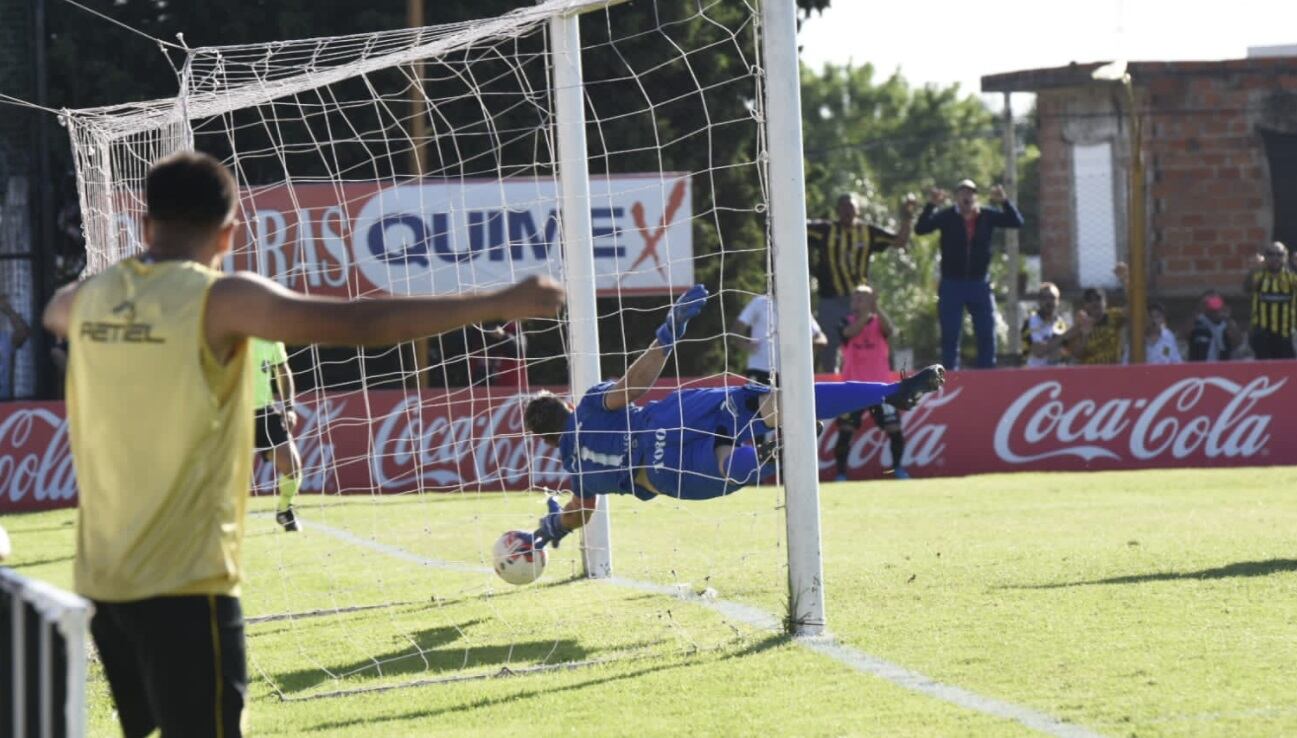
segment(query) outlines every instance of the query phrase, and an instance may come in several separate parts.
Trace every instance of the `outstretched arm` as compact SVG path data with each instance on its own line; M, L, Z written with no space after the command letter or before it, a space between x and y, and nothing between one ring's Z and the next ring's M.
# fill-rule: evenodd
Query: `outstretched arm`
M548 513L538 521L538 527L534 533L534 543L537 548L543 548L550 545L557 548L563 538L573 531L584 526L594 514L597 504L597 496L585 497L575 494L566 506L560 507L556 497L551 495L547 501Z
M661 346L656 339L628 368L626 374L617 381L615 385L604 393L604 407L609 410L617 410L627 406L646 393L658 379L670 354L670 350Z
M346 346L381 346L433 335L471 323L555 314L563 301L562 287L548 277L533 277L502 289L469 295L426 297L397 297L360 301L303 295L253 273L244 272L218 280L210 289L205 316L206 339L217 358L223 360L243 337L254 336L294 345L315 344Z
M937 230L938 226L936 217L937 209L945 203L948 197L945 191L935 187L930 190L928 201L924 206L913 228L913 233L917 235L924 235Z
M617 410L625 407L648 391L659 377L675 341L683 336L688 322L700 312L709 293L704 285L699 284L690 288L677 300L668 314L667 320L656 331L656 339L645 352L635 360L621 379L604 394L604 407L609 410Z
M915 215L918 208L917 198L911 194L902 201L900 222L896 236L894 247L903 250L908 248L913 229Z
M66 337L69 329L71 308L77 290L83 282L76 281L65 285L56 291L54 296L46 306L42 318L42 323L48 331L61 338Z
M1012 202L1006 200L999 204L1002 209L997 212L993 211L992 220L994 226L1006 228L1019 228L1023 226L1024 222L1022 214Z
M992 189L990 196L992 204L998 206L1000 210L991 210L991 221L994 226L1009 228L1019 228L1025 223L1021 213L1017 208L1008 198L1002 185L995 185Z

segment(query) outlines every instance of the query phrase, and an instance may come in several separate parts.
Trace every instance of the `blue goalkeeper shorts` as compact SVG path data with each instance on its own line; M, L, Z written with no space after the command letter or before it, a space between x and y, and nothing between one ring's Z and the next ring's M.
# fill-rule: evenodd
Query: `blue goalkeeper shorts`
M635 477L638 497L642 491L683 499L710 499L732 493L746 485L728 479L716 460L717 445L733 445L757 441L770 430L758 416L760 401L771 391L768 386L750 384L740 387L710 388L680 390L646 407L637 424L642 428L637 438L638 467Z

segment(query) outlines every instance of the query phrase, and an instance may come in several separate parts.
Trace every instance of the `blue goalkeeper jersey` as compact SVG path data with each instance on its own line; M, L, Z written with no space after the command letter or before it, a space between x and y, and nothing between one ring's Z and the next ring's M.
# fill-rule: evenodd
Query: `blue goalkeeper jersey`
M594 385L583 397L569 420L559 444L565 470L570 473L573 492L583 497L613 493L630 493L647 500L654 493L635 485L636 468L694 472L705 477L720 478L712 449L719 438L731 443L754 436L753 424L761 397L770 391L767 387L756 385L678 390L642 407L632 405L614 411L604 407L604 395L616 384L615 380ZM674 483L667 489L657 489L674 496L682 493ZM763 424L755 430L757 436L767 430Z
M634 466L632 439L638 429L636 419L642 412L642 408L632 405L616 410L607 410L604 405L604 396L617 382L607 381L592 386L583 396L568 421L560 442L559 450L565 470L571 474L572 489L578 496L590 496L612 493L629 493L633 491L632 472Z

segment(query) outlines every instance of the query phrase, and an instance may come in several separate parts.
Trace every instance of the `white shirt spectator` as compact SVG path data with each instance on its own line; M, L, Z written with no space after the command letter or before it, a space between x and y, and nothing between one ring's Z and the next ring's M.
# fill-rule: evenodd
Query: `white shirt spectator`
M1175 364L1184 362L1177 341L1173 333L1164 326L1161 330L1159 337L1155 340L1146 341L1146 351L1145 364ZM1123 364L1129 363L1129 348L1124 348L1123 353Z
M1058 364L1057 358L1048 356L1039 357L1031 354L1030 349L1032 345L1044 344L1065 333L1068 329L1068 325L1065 319L1056 313L1051 319L1043 319L1037 311L1032 313L1027 320L1023 330L1025 361L1026 367L1044 367Z
M737 320L748 327L749 336L755 344L755 349L748 354L747 369L765 372L772 372L778 360L771 348L778 344L773 301L766 295L758 295L747 304ZM824 338L823 330L812 315L811 320L812 339Z
M1152 364L1165 364L1182 363L1182 359L1175 336L1168 328L1163 327L1157 341L1146 343L1146 362Z

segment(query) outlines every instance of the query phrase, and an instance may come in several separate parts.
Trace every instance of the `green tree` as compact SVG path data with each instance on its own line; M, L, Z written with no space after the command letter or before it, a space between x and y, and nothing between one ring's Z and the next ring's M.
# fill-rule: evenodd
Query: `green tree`
M930 187L950 188L964 176L985 184L998 180L1004 166L995 117L975 96L962 94L957 86L911 88L898 72L876 82L873 65L827 66L821 70L802 69L802 103L806 161L808 214L832 218L831 209L839 193L853 191L863 198L862 217L884 227L895 227L898 206L906 194L915 193L922 204ZM876 254L871 264L871 281L899 331L893 347L913 348L918 362L939 357L939 331L936 319L937 250L935 236L916 238L908 251Z

